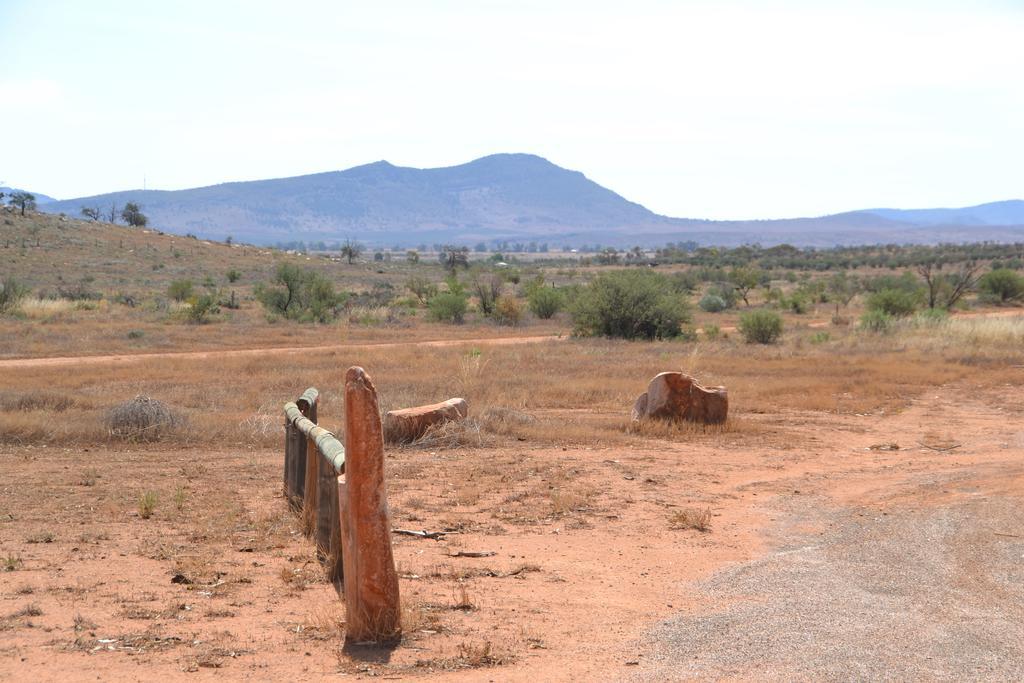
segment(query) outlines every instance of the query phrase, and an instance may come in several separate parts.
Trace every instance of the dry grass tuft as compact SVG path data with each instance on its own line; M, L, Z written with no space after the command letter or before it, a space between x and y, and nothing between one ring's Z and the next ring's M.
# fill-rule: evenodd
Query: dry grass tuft
M412 445L419 448L437 448L442 449L475 448L485 447L493 445L493 439L481 429L480 423L471 417L466 419L436 424L429 427L422 437L415 441Z
M14 394L6 393L0 394L0 411L13 412L45 411L58 413L66 411L75 405L74 399L66 395L41 391L34 391L26 394Z
M711 512L710 508L687 508L674 512L669 519L669 524L670 528L679 530L692 529L702 532L706 532L710 531Z
M431 606L417 602L403 601L401 607L401 620L403 631L407 637L420 632L431 634L442 632L443 628L439 615Z
M508 659L496 653L490 640L482 643L470 643L464 642L459 644L458 649L458 658L460 665L471 668L475 668L498 665L505 663Z
M141 495L138 502L138 510L139 516L143 519L149 519L155 510L158 501L158 497L156 493L152 491L147 491Z
M157 441L186 424L184 418L174 411L166 403L143 395L139 395L114 407L107 414L106 425L110 435L127 441Z
M452 609L466 611L472 611L476 609L476 605L472 600L469 594L468 588L465 583L460 583L455 591Z

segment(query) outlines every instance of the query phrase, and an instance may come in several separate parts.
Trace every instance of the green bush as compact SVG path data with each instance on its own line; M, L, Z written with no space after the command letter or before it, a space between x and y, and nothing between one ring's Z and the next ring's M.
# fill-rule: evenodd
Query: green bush
M739 322L739 330L747 343L771 344L777 341L783 332L783 322L781 317L778 313L764 309L760 309L747 313L741 314Z
M528 305L531 312L539 318L544 319L550 319L563 307L563 295L560 290L554 288L541 286L531 289L528 296Z
M719 325L709 324L704 326L703 327L703 333L706 339L710 340L714 340L718 339L721 335L721 331Z
M779 298L779 304L784 308L796 314L804 314L808 312L810 308L810 302L808 297L803 291L796 291L787 297L783 296Z
M179 302L184 302L190 299L193 295L193 284L191 280L187 279L173 281L168 288L168 296L172 299Z
M869 310L862 315L860 321L860 328L873 332L882 333L889 331L894 321L893 316L881 310Z
M717 313L726 310L728 307L727 303L722 297L712 293L708 293L703 296L699 302L698 305L703 311L711 313Z
M241 277L241 273L235 269L231 269L226 273L226 277L229 283L234 283L238 281Z
M727 308L733 308L737 305L738 299L737 289L730 283L725 282L723 283L718 283L712 286L707 290L706 295L716 296L722 299L725 303Z
M255 295L268 312L302 322L329 322L335 318L347 300L348 294L335 292L333 284L318 272L301 268L295 264L282 263L278 266L272 286L261 284L255 288Z
M1000 268L991 271L982 276L978 283L979 290L988 298L999 302L1004 303L1024 298L1024 277L1007 268Z
M679 336L683 324L690 321L690 314L684 298L673 292L670 282L666 276L646 270L628 270L601 273L586 287L582 289L573 304L571 310L576 334L587 336L604 336L631 339L659 339Z
M216 299L212 294L205 294L193 297L189 301L190 306L186 311L186 318L190 323L201 324L209 321L209 316L219 312L219 308L217 304Z
M467 299L464 294L449 291L436 294L428 301L428 317L436 321L457 324L464 322L464 317L468 306Z
M905 317L914 313L922 303L919 292L900 289L886 288L873 293L868 298L866 304L869 311L878 311L894 317Z
M21 301L28 294L29 289L13 277L5 277L0 289L0 314L9 312L16 308Z

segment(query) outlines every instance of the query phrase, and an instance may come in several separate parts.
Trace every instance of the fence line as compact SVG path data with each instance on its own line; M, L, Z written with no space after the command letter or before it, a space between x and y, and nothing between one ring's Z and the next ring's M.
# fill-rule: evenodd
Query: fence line
M390 526L383 469L383 438L376 390L369 376L360 367L350 367L345 375L345 446L330 432L316 425L320 392L310 387L295 401L284 405L285 424L284 493L289 505L301 516L304 534L313 537L319 557L326 567L329 579L344 596L346 604L346 637L358 641L392 639L401 632L398 583L390 540Z

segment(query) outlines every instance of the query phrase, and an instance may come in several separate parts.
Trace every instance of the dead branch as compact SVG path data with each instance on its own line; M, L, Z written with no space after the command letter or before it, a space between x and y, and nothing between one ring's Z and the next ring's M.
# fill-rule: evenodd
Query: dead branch
M448 532L443 531L429 532L425 530L416 530L394 529L393 528L392 533L426 539L439 540L443 538Z

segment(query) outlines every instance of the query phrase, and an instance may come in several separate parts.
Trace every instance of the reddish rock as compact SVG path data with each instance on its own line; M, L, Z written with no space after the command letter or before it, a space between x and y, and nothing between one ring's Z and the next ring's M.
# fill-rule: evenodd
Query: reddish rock
M725 387L702 387L691 377L680 372L663 372L652 379L646 392L637 398L632 409L632 420L636 422L645 419L656 419L672 421L685 420L709 424L723 423L726 419L728 412L728 395Z
M440 403L404 409L390 411L386 413L384 421L384 432L388 441L394 443L409 443L423 436L427 429L433 425L464 419L468 414L468 404L464 398L454 398Z

